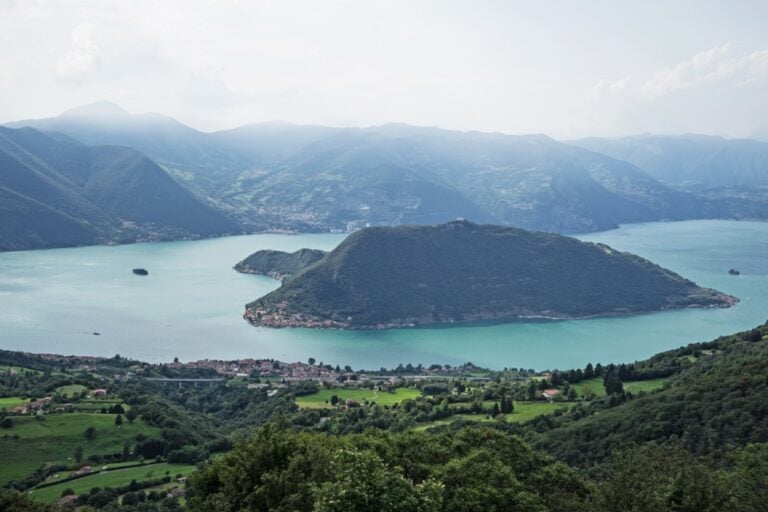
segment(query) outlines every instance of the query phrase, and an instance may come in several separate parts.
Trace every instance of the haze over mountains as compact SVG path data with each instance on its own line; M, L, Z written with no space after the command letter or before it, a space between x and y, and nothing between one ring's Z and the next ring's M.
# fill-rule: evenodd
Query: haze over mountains
M160 114L130 114L114 104L102 102L68 111L57 117L9 123L3 133L6 140L26 139L26 146L6 142L2 149L15 156L22 147L27 162L44 162L56 190L85 201L73 201L88 212L82 216L62 206L64 199L30 194L25 182L44 171L13 172L2 165L3 218L16 219L6 228L2 250L142 239L155 227L154 237L197 236L281 229L304 231L350 230L369 225L430 224L465 217L474 221L565 233L605 230L622 223L700 218L768 218L768 194L758 188L768 184L768 144L698 136L585 139L568 145L542 135L513 136L495 133L461 132L394 124L368 128L336 128L272 123L254 124L206 134ZM67 229L51 231L32 218L53 217ZM145 228L126 227L125 221L140 223Z

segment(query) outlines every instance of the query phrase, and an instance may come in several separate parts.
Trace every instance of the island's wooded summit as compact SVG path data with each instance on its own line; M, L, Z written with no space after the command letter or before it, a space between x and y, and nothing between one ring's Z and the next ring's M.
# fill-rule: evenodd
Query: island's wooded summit
M286 280L280 288L246 306L245 317L254 324L275 327L381 328L478 320L504 320L518 318L542 318L559 319L628 314L689 307L727 307L737 302L736 298L698 285L639 256L617 251L605 245L584 242L565 236L490 225L480 225L461 220L435 226L411 226L367 228L351 235L331 252Z

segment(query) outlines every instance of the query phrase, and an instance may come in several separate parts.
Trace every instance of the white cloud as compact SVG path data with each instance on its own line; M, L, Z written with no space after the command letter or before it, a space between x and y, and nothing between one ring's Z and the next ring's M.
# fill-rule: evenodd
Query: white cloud
M67 54L59 59L56 66L57 72L62 76L70 78L80 78L89 74L101 65L100 48L96 43L93 33L93 27L91 23L86 22L78 25L71 30L71 46Z
M620 79L612 80L603 79L597 82L593 87L590 96L591 99L596 100L600 100L618 95L627 89L630 82L630 77L627 76Z
M768 50L759 51L743 56L737 56L733 54L730 44L726 44L698 53L689 60L682 62L671 68L665 68L656 72L655 76L646 82L642 88L643 95L648 98L655 98L683 90L732 79L736 79L743 82L749 81L757 75L768 75Z

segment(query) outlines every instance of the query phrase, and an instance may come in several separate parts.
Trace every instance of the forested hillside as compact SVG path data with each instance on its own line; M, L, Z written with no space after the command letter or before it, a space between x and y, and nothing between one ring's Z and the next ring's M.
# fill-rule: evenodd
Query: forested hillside
M694 454L727 460L733 450L750 444L768 442L768 402L763 398L768 392L768 324L759 328L667 354L667 360L691 359L696 362L668 383L663 390L640 397L584 419L564 417L538 436L536 444L571 464L588 464L603 460L613 451L624 446L653 442L680 446Z

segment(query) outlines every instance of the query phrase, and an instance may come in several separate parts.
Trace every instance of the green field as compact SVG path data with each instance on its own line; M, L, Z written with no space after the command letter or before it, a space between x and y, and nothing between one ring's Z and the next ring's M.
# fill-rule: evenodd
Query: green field
M513 413L506 416L507 421L514 423L519 423L528 421L538 416L552 413L559 409L566 408L574 404L567 402L538 402L515 402Z
M366 388L340 388L338 389L324 389L310 395L302 396L296 398L296 403L303 408L322 408L331 407L330 402L333 395L338 396L340 400L352 399L362 403L366 401L375 403L381 405L394 405L406 399L414 399L420 396L420 390L411 388L398 388L392 393L381 391L376 392Z
M103 471L95 474L31 491L30 495L36 499L47 502L53 502L60 498L62 492L66 489L72 489L77 494L85 493L96 487L118 487L130 484L133 479L138 482L165 477L167 472L173 478L179 474L186 476L196 469L194 465L161 463L159 464L149 464L138 467L108 471Z
M31 369L17 366L0 365L0 372L6 372L12 370L18 373L27 372L33 373L37 375L44 373L42 371L36 370Z
M574 404L567 402L514 402L514 409L512 414L508 414L505 418L507 422L514 423L520 423L528 421L542 415L549 414L559 409L566 408ZM420 424L413 429L418 431L425 430L440 425L448 424L459 419L479 422L494 421L486 412L481 414L459 414L446 419Z
M159 437L159 428L147 426L138 419L133 423L126 422L120 427L114 426L115 414L106 414L71 413L45 415L43 421L38 421L34 416L13 417L14 427L0 430L0 486L11 480L23 478L46 462L66 464L72 463L76 446L83 446L84 455L118 453L122 451L124 440L134 440L139 431L148 437ZM88 426L92 426L97 430L94 439L88 441L83 434Z
M58 395L62 395L68 398L79 398L82 392L86 390L85 386L77 384L62 386L56 389L55 392Z
M646 392L654 391L663 387L666 382L667 382L668 378L658 378L656 379L652 379L640 381L625 382L623 385L624 389L633 393Z
M570 386L575 389L579 398L584 398L593 395L597 397L605 396L605 390L602 377L595 377L595 378L583 380L580 382Z
M590 391L594 396L601 397L605 395L605 390L602 379L603 378L597 377L596 378L585 380L571 386L577 391L579 399L590 395ZM653 391L662 388L668 378L658 378L649 380L625 382L623 384L624 390L634 393Z
M30 401L29 399L25 399L18 397L7 397L3 398L0 398L0 409L10 409L17 406L22 405Z

